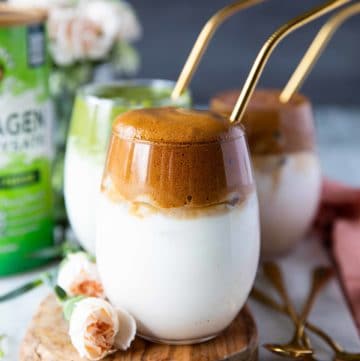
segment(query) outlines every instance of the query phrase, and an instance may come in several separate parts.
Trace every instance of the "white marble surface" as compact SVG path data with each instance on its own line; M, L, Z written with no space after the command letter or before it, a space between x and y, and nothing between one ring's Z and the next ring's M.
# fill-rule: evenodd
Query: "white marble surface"
M319 145L319 151L325 175L355 185L360 185L360 168L359 163L360 141L360 111L345 112L334 109L330 110L322 110L317 113L317 125ZM338 283L335 279L324 291L318 301L311 315L311 320L326 330L346 348L360 352L360 339ZM294 253L281 260L285 273L291 296L294 300L297 307L301 306L308 289L311 269L314 265L323 264L329 262L326 254L316 239L310 239L300 244ZM18 361L18 345L33 314L41 300L48 292L47 287L42 287L16 300L0 305L0 334L5 333L9 335L9 344L10 350L6 361ZM292 332L291 323L284 317L252 301L249 304L256 318L260 335L260 344L267 342L287 341L290 337ZM33 273L15 277L0 279L0 293L5 292L33 278L37 273ZM274 361L279 359L260 347L260 361ZM331 360L328 351L320 341L314 344L323 351L318 356L323 360ZM268 286L262 286L263 289L269 292Z
M40 301L49 293L49 289L45 286L44 286L32 291L24 296L8 302L0 304L0 334L7 334L8 336L6 342L7 356L5 357L5 361L18 361L18 350L20 342L24 335L26 328L30 321L33 314L38 306ZM24 275L0 279L0 293L2 294L15 288L33 279L39 275L39 272L34 272Z
M338 280L334 278L322 292L316 303L309 319L315 324L319 326L348 350L355 352L360 352L360 339L340 287ZM294 253L281 260L280 263L283 269L289 292L298 310L300 311L310 286L311 272L313 267L320 265L325 265L329 263L327 255L317 239L313 238L309 238L298 246ZM292 338L293 327L288 318L260 304L255 301L251 300L250 305L258 325L260 344L260 355L259 360L264 361L269 361L284 360L284 358L276 357L263 348L262 345L269 342L282 343L288 342ZM317 338L312 338L314 345L319 352L315 356L321 360L330 360L331 350ZM280 301L276 294L263 279L259 276L256 283L260 290L264 290L275 298Z

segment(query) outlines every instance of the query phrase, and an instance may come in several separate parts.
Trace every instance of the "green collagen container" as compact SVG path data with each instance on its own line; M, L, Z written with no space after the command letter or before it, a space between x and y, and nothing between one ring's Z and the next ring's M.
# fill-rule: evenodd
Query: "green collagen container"
M49 65L46 51L45 16L42 11L22 10L5 5L0 5L0 167L0 276L11 274L30 269L47 261L34 256L38 251L53 245L53 222L51 176L51 168L53 153L50 97L48 90Z

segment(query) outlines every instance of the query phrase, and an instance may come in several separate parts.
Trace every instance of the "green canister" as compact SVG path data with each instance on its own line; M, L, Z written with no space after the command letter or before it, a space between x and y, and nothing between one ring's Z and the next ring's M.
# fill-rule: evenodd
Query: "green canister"
M48 88L49 65L46 48L45 26L46 14L39 10L20 9L5 5L0 5L0 276L6 275L26 270L41 265L45 261L35 255L41 250L53 244L53 214L51 179L51 167L53 155L51 104Z

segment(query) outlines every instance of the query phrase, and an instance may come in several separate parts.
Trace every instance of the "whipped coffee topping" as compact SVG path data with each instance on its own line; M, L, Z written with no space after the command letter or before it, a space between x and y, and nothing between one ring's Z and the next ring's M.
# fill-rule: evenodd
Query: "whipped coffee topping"
M142 202L158 208L176 208L180 207L197 208L207 207L224 203L235 205L243 201L253 189L253 181L246 142L241 128L231 126L227 120L211 112L188 110L173 108L160 108L158 109L144 109L127 112L118 118L114 125L102 185L102 192L112 198L132 202Z
M308 150L312 151L315 147L315 134L313 117L311 103L306 97L300 94L295 94L288 103L281 103L279 99L280 91L272 89L264 89L255 91L242 121L248 140L250 148L252 154L275 154L288 153ZM238 98L239 94L239 90L231 90L220 93L211 100L210 108L214 111L229 116Z
M135 110L127 112L118 117L113 127L113 132L119 137L124 139L166 143L199 143L233 139L243 136L243 130L232 127L229 121L218 114L207 111L169 107L164 108L156 108Z

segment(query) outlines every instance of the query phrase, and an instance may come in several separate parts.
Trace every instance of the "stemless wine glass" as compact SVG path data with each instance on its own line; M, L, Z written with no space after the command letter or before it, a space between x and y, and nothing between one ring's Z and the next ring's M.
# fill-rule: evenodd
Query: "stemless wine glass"
M175 344L183 344L200 342L216 336L230 324L246 301L255 277L259 254L259 226L257 197L244 133L241 127L231 127L229 121L211 112L169 108L136 110L123 114L114 124L102 183L97 220L96 256L99 271L107 296L114 305L124 307L136 318L139 335L153 341Z
M259 199L260 211L261 237L262 257L267 258L283 255L289 251L303 238L313 222L320 201L321 185L321 170L316 148L315 129L311 103L306 97L300 94L295 94L289 102L283 104L280 100L280 90L272 89L262 89L254 92L252 98L244 116L243 122L249 142L250 149ZM239 95L239 91L224 91L211 99L211 109L229 116Z
M65 162L65 180L64 188L66 207L71 225L78 240L85 249L94 255L95 248L95 236L96 202L98 192L100 188L101 179L112 123L116 116L130 109L154 106L163 106L176 105L186 107L191 105L191 99L188 91L174 102L170 96L175 83L167 80L136 80L105 84L94 84L83 87L78 92L74 107L67 143Z

